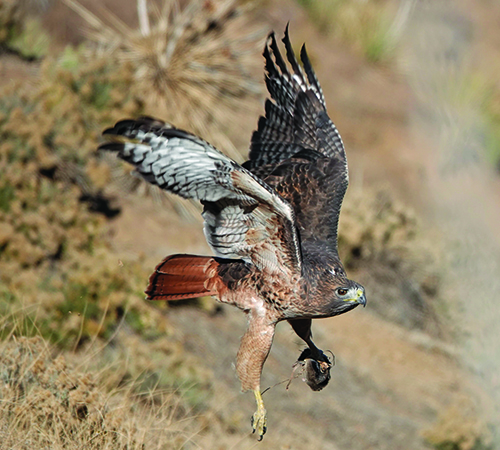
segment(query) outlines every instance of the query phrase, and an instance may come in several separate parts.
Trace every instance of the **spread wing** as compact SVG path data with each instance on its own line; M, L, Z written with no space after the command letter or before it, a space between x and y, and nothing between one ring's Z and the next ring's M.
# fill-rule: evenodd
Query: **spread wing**
M283 40L285 45L287 58L292 70L290 72L280 52L273 32L268 37L264 51L266 75L265 80L271 99L267 99L265 105L265 115L259 119L257 130L253 133L248 160L244 166L251 169L265 165L278 163L305 149L314 150L327 157L335 158L343 163L344 171L347 177L347 165L343 142L335 126L328 116L323 92L310 62L304 44L300 52L303 68L297 63L290 41L287 26Z
M243 165L259 176L279 192L281 196L289 201L295 211L302 240L310 239L319 239L336 252L337 246L337 228L341 204L348 184L348 168L343 142L337 129L327 114L324 96L320 85L312 67L304 45L300 53L303 68L296 60L289 38L287 26L283 40L290 69L282 57L273 32L269 35L264 52L266 73L266 84L271 98L265 102L265 115L258 121L258 129L253 133L249 155L249 160Z
M207 143L193 135L151 118L143 118L138 120L126 120L119 122L112 128L105 130L104 135L112 140L100 146L102 150L116 151L119 157L135 165L137 172L147 181L182 197L200 200L204 206L205 234L215 254L224 258L243 259L256 265L259 269L277 273L301 273L301 259L300 246L295 224L295 214L289 203L274 191L270 186Z

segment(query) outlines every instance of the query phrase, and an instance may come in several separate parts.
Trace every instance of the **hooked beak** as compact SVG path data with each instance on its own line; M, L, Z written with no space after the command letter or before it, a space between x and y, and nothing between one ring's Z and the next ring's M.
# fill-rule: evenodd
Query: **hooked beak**
M367 303L366 297L364 291L360 289L358 289L357 294L357 303L363 305L363 307L366 307L366 303Z

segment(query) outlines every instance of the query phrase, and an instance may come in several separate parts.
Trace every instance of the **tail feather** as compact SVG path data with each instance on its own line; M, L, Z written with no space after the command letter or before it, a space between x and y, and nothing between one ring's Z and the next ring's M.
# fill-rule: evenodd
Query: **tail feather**
M215 274L214 271L218 265L214 258L205 256L189 255L171 255L164 259L156 268L154 272L150 277L148 286L145 292L148 300L177 300L193 298L209 295L215 295L217 292L214 287L214 283L209 283Z

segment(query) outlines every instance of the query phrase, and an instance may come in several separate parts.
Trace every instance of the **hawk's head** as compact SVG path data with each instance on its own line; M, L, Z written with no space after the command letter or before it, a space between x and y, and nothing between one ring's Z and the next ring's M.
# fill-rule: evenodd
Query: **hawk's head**
M346 278L335 279L333 285L332 302L337 313L340 314L354 308L355 306L360 305L366 306L366 301L365 290L363 286L356 282Z
M343 269L340 265L335 268L330 266L323 271L321 278L318 281L317 295L321 295L326 311L326 317L342 314L351 310L360 305L366 306L366 301L365 290L363 286L356 282L347 278Z

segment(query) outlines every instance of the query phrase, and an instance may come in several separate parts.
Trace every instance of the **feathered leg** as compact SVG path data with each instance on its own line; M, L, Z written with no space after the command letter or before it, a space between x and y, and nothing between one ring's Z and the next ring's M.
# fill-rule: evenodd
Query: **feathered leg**
M257 405L257 409L252 418L252 426L255 434L256 431L261 441L267 429L267 413L262 399L260 387L260 377L264 363L269 353L273 340L275 328L275 323L271 322L266 316L261 314L262 308L248 312L249 318L249 323L248 328L242 339L238 353L236 370L242 385L242 391L253 390Z

